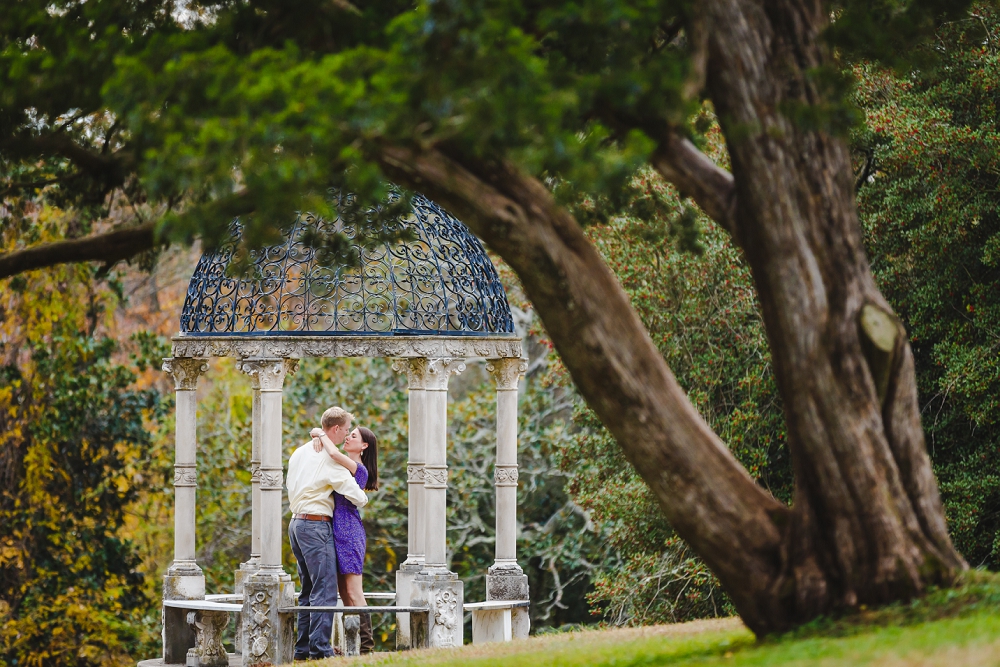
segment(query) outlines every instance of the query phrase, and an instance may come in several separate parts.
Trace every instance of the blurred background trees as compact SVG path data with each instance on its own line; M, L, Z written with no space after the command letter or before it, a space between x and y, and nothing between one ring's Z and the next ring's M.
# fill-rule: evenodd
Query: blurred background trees
M0 600L0 661L14 665L77 665L126 664L148 644L149 629L158 621L142 563L143 553L129 508L153 488L161 495L166 488L167 467L159 465L156 427L165 407L157 390L135 383L145 367L141 340L118 339L109 328L114 311L122 301L121 283L114 279L96 279L91 266L70 264L51 271L32 273L7 282L0 298ZM45 204L28 201L19 214L9 215L3 236L9 248L12 226L42 236L61 233L70 216Z

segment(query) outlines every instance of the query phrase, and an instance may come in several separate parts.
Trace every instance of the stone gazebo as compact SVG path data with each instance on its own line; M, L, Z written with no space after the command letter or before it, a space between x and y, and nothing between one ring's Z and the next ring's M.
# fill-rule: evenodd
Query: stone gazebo
M282 387L302 357L391 357L394 369L408 376L409 421L408 464L408 554L397 573L395 593L372 594L373 599L394 599L391 607L370 607L373 612L398 614L397 647L462 645L464 611L473 610L474 641L495 641L528 635L528 581L516 561L517 385L526 367L504 289L482 245L461 222L419 194L413 200L413 213L392 223L410 228L412 240L361 250L360 267L349 269L322 266L305 240L311 230L342 232L352 239L356 232L347 221L300 216L282 243L251 255L256 270L243 280L226 275L239 243L242 227L235 221L229 242L201 259L190 282L171 358L165 359L163 369L174 378L176 390L176 426L174 559L163 580L163 663L213 666L278 664L292 661L296 599L291 576L282 569ZM235 592L206 594L205 578L196 560L196 386L211 357L233 356L252 384L252 448L247 459L252 471L252 537L250 558L237 570ZM484 358L497 386L496 533L495 562L487 573L487 602L465 603L463 585L446 560L447 426L447 388L450 375L461 372L470 358ZM235 655L225 653L221 638L232 613L238 614Z

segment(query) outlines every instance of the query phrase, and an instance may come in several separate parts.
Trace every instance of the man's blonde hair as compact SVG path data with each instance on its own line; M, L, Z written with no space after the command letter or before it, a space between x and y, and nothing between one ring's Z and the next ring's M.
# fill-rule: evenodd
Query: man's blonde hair
M321 425L324 430L334 426L343 426L353 421L354 417L352 414L340 407L335 406L326 410L323 414L321 420Z

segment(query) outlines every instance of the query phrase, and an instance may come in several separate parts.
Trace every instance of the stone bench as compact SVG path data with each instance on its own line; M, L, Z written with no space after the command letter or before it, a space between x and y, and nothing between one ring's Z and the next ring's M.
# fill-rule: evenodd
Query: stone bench
M518 601L494 600L482 602L464 604L464 610L472 612L472 635L474 644L494 642L512 641L513 636L512 614L514 609L529 607L529 600Z
M212 600L207 597L203 600L163 600L163 606L165 607L188 610L223 612L242 612L242 601L238 603L234 602ZM227 597L235 597L241 600L243 596L224 596Z
M195 647L188 652L187 667L228 667L232 656L227 655L223 647L222 633L229 623L229 614L242 612L242 595L226 594L213 594L197 600L166 600L162 603L165 608L188 612L186 620L195 634ZM493 642L511 641L513 637L512 610L526 608L530 605L528 600L493 600L489 601L463 604L463 610L472 613L472 632L474 644ZM279 608L279 613L324 612L343 614L345 653L349 656L360 655L360 613L403 613L428 615L428 607L397 605L366 606L292 606ZM395 601L395 593L365 593L365 599ZM427 645L425 637L423 642L415 642L415 646ZM428 627L425 618L423 623L417 623L418 627Z
M179 614L178 623L186 625L194 635L194 648L188 650L185 662L188 667L227 667L232 657L225 654L222 635L228 625L231 613L241 614L243 606L243 594L207 594L204 599L186 600L163 600L164 611L174 610ZM354 621L345 624L345 636L349 649L353 639L353 646L358 647L357 634L359 630L359 619L355 614L363 611L379 613L412 612L426 612L425 608L376 606L370 607L293 607L278 609L283 613L293 613L304 610L313 611L332 611L350 614ZM395 601L396 595L392 592L364 593L367 600ZM357 625L353 634L346 627ZM237 645L241 644L237 636Z
M226 595L216 595L196 600L163 600L164 611L177 610L181 613L187 612L184 619L194 633L194 647L188 650L185 663L188 667L230 667L230 656L225 651L222 634L229 624L230 613L240 613L243 606L241 601L237 604L234 600L242 600L242 596Z

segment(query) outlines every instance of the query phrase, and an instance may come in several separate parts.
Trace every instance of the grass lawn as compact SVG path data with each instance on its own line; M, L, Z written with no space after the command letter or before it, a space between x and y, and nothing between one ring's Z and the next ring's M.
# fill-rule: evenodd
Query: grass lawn
M1000 576L973 571L956 590L935 591L921 600L833 620L820 620L792 633L759 641L736 619L719 619L652 627L585 631L543 635L516 642L442 649L380 654L354 659L333 659L315 664L319 667L345 665L453 666L558 667L657 665L839 667L856 665L969 667L1000 666Z

